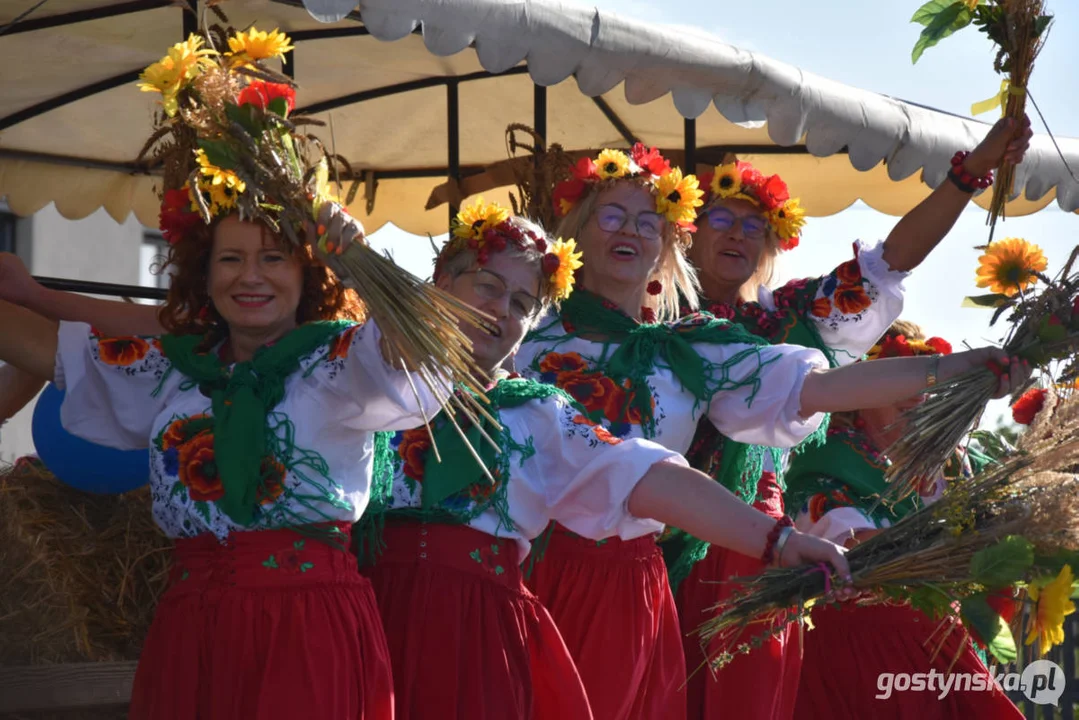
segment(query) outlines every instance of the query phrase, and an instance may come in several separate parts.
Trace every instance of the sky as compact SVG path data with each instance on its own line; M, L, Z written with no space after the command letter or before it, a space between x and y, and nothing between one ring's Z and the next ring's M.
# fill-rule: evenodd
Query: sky
M788 63L828 79L968 117L972 103L993 95L1001 80L992 70L993 46L983 35L970 27L928 50L916 66L911 63L911 49L921 29L909 21L921 2L869 0L769 0L767 4L718 0L602 0L584 4L650 23L677 26ZM986 213L972 204L939 248L905 281L907 300L903 317L921 324L929 334L944 337L955 346L980 346L999 341L1007 329L1002 323L990 328L988 311L960 307L963 296L987 292L974 286L979 246L987 241ZM1029 91L1045 115L1053 135L1079 137L1079 95L1075 80L1075 49L1079 44L1079 1L1050 0L1048 6L1057 18L1033 73ZM856 238L871 243L885 239L897 220L859 203L831 217L809 219L799 248L779 259L777 281L824 274L851 256L851 244ZM1063 213L1054 202L1045 210L1030 216L1011 218L998 225L996 237L1022 237L1041 246L1048 257L1050 274L1059 269L1079 239L1079 215ZM375 247L392 249L396 261L425 276L431 266L430 243L388 226L371 236ZM1008 409L1005 403L998 400L986 415L989 426ZM1035 132L1046 132L1042 122L1032 115ZM979 118L992 122L992 114Z

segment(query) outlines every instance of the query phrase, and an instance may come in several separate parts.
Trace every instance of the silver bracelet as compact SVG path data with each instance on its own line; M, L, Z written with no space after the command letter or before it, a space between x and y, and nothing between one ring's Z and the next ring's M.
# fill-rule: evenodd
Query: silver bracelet
M774 553L775 558L774 562L776 566L780 565L782 553L786 543L794 531L793 526L787 526L782 528L776 542Z

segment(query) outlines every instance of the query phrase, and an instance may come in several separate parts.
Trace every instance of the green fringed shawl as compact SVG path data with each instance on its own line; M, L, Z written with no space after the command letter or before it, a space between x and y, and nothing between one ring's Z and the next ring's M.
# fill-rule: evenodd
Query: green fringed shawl
M502 429L498 431L487 419L482 419L483 429L500 446L497 452L483 437L476 426L460 428L498 485L486 499L478 499L463 510L446 508L446 501L475 487L489 487L490 481L452 424L441 414L433 422L433 436L441 457L440 463L431 448L425 454L420 508L390 508L393 480L398 461L390 443L394 433L379 433L376 442L376 456L371 500L358 528L359 558L372 563L382 548L382 531L386 518L409 518L448 524L465 524L492 507L498 513L502 527L514 528L506 498L506 484L510 477L511 457L518 456L520 464L536 453L529 437L523 444L515 440L501 421L499 410L518 407L529 401L556 396L563 398L568 404L579 407L574 400L559 388L525 379L504 379L485 393L489 403L487 411Z

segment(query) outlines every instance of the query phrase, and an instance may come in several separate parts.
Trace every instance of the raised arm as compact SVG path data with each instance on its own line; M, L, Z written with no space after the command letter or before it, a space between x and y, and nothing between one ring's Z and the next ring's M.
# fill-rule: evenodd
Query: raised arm
M945 181L898 222L885 241L883 258L893 270L908 271L918 266L948 233L972 197L949 180ZM1014 163L1020 163L1032 138L1029 117L1020 124L1012 118L1004 118L997 122L983 140L964 161L964 169L976 177L981 177L998 166L1002 158Z
M0 299L0 361L11 364L36 377L50 380L54 378L58 339L58 324L26 309Z
M892 358L856 364L826 371L816 370L810 372L803 382L800 396L802 417L817 413L849 411L873 407L885 407L918 395L925 390L934 374L939 382L947 380L993 361L1011 371L1002 376L995 397L1002 397L1021 384L1030 371L1029 365L1024 361L1010 359L1003 351L995 348L982 348L945 356Z
M152 306L93 298L78 294L47 289L34 280L18 257L9 253L0 253L0 299L19 305L51 320L88 323L105 335L112 336L139 335L156 335L165 332L158 320L158 307Z

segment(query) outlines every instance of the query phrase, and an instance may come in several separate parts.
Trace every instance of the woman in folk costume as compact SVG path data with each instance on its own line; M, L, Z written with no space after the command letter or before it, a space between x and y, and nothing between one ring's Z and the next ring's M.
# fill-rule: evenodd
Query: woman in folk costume
M1023 716L996 684L961 627L947 627L906 603L860 604L854 601L814 608L811 629L804 633L804 657L794 716L800 719L886 718L931 720L970 717L1018 720ZM958 450L941 476L924 483L918 494L899 503L878 503L887 490L885 472L890 463L883 451L904 433L903 412L921 401L918 395L909 400L833 416L826 444L796 453L789 468L787 495L798 528L852 547L939 496L948 476L969 475L971 466L983 467L988 459L972 451ZM987 690L954 689L942 698L939 692L895 692L882 698L878 679L882 673L928 673L932 671L983 675ZM939 337L925 339L918 326L899 321L868 354L875 363L883 358L949 354L952 347Z
M789 535L778 553L770 519L739 501L700 472L689 469L679 454L643 439L618 439L586 416L586 411L557 388L505 374L487 391L489 420L477 417L463 428L479 455L473 455L444 416L434 420L434 447L424 428L383 437L372 502L359 527L361 571L372 580L392 657L398 720L498 720L606 718L601 709L592 712L573 662L548 612L524 585L520 564L552 518L587 536L600 538L649 532L658 520L690 523L715 542L759 553L769 546L777 561L793 565L815 557L845 568L838 546L821 541L807 543L800 534ZM494 374L548 307L570 296L574 270L580 265L573 240L550 242L539 226L482 202L459 213L453 234L438 256L434 276L437 285L495 319L491 331L464 327L479 367Z
M420 380L390 366L384 358L380 330L373 322L358 324L365 311L306 244L284 238L304 233L301 219L312 212L304 158L294 155L296 174L280 171L274 194L209 160L197 132L211 117L186 88L180 91L181 112L166 115L176 131L163 157L166 170L161 229L170 243L166 266L173 279L159 319L169 333L156 337L103 337L83 323L56 322L0 300L0 358L39 377L50 377L66 392L61 418L69 431L94 442L124 449L149 447L154 519L175 544L169 588L161 598L143 647L133 689L129 716L142 720L219 720L311 717L392 720L393 696L390 660L371 584L359 574L349 543L350 529L369 501L375 432L416 427L440 407ZM229 104L249 122L284 126L266 117L265 94L275 93L291 102L291 88L256 82L232 72L232 62L248 63L241 33L231 56L211 61L197 35L171 49L168 72L181 73L202 102Z
M554 189L553 198L564 216L558 235L577 237L586 267L579 271L579 288L556 312L539 321L517 355L514 365L527 375L563 388L615 437L645 437L681 454L687 451L699 420L706 416L722 433L745 445L734 460L739 468L761 468L765 446L794 446L818 429L824 412L852 409L869 397L883 405L924 389L931 362L919 359L830 370L820 350L768 344L731 322L704 314L679 317L679 297L696 298L696 278L685 258L688 230L701 200L696 179L671 168L656 150L636 146L631 153L605 149L596 159L584 158L574 167L573 176ZM597 718L684 718L686 666L678 622L664 564L653 537L663 525L637 525L609 539L591 537L563 524L553 526L542 560L537 562L529 583L554 618L576 662ZM978 365L1001 353L985 349L950 358L947 374ZM775 522L776 533L787 523Z
M705 196L688 256L698 272L702 288L701 309L736 323L770 343L788 343L822 350L834 367L860 359L898 316L903 306L903 278L941 242L971 198L975 186L985 186L1002 158L1020 162L1031 137L1029 122L1018 131L1014 120L1001 120L972 153L957 155L947 181L900 220L884 242L871 247L856 242L853 257L824 277L795 280L775 290L768 288L777 254L798 247L804 212L779 175L765 176L748 163L734 162L719 166L701 180ZM718 549L710 550L705 542L673 530L663 543L682 628L687 666L691 673L687 689L688 717L692 720L717 717L727 713L766 720L791 720L797 689L801 657L796 626L769 637L763 649L737 658L720 673L691 672L705 662L706 652L693 632L735 587L726 579L757 574L761 571L760 559ZM782 469L786 461L777 455L767 454L762 472L738 473L723 465L726 440L709 421L701 421L687 457L692 465L724 483L728 489L777 519L784 516ZM745 693L746 682L762 683L760 692Z

